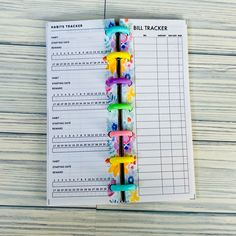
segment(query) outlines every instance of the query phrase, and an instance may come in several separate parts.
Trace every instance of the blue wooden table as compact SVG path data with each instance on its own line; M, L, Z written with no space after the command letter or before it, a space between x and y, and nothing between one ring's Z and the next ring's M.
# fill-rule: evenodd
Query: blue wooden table
M63 0L0 0L0 235L110 235L202 235L236 235L236 80L235 76L236 72L236 2L232 0L202 0L198 1L188 0L152 0L146 1L136 0L132 1L96 0L89 1ZM186 19L189 27L189 61L194 154L196 181L197 199L193 201L141 204L118 206L98 206L94 208L52 208L46 207L46 74L45 51L45 22L50 21L97 19L107 17Z

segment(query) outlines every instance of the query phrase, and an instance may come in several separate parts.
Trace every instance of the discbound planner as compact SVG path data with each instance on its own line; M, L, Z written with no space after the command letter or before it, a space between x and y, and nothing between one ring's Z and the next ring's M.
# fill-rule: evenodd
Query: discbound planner
M162 201L188 199L195 199L194 171L192 147L191 117L189 91L187 43L187 26L184 20L105 19L99 20L60 22L48 22L46 28L47 60L47 204L51 206L72 206Z

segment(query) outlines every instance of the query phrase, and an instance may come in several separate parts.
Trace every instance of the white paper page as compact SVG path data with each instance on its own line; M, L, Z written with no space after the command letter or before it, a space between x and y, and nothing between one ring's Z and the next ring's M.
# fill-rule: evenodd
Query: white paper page
M98 20L94 21L52 22L47 24L47 94L48 102L47 107L48 111L48 152L47 189L48 205L84 205L108 203L107 190L107 185L110 179L104 160L109 156L107 142L107 134L106 130L107 114L107 97L105 93L105 82L106 76L105 63L102 58L106 55L104 40L104 29L103 20Z
M187 48L187 29L185 21L161 20L129 20L132 24L134 55L135 78L136 94L137 147L139 182L139 193L141 201L155 201L166 200L189 199L195 197L194 173L192 148L191 121L189 90Z

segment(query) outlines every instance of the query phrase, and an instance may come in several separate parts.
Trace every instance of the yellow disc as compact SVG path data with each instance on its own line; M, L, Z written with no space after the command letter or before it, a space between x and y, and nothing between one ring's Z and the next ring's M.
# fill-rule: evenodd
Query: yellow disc
M110 163L113 164L126 163L130 163L134 162L135 158L132 156L129 156L125 157L114 157L110 158Z
M107 61L109 61L117 58L126 59L130 61L131 57L131 55L127 52L113 52L109 53L106 57Z

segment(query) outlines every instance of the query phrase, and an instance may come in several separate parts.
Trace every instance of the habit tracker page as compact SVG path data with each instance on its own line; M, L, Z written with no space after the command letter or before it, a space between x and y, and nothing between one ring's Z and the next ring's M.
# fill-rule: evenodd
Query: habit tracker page
M179 20L137 20L129 19L131 26L133 38L134 67L136 94L136 117L137 153L139 184L139 195L141 201L151 201L185 199L191 199L195 197L194 171L193 161L191 121L188 70L187 45L187 26L185 21Z
M108 185L111 179L110 175L105 164L105 160L109 155L107 131L107 107L108 103L105 91L106 65L102 58L107 54L104 42L105 34L103 20L91 21L61 22L52 22L47 24L47 86L48 142L47 191L48 205L91 205L108 203L109 199L107 195Z

